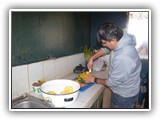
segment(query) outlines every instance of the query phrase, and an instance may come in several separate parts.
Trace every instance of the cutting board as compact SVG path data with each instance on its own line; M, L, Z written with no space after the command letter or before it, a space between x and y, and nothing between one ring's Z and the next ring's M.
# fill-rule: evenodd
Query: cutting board
M88 89L92 87L95 83L88 83L88 85L80 88L79 92L81 93L86 91ZM77 78L73 79L73 80L77 80L75 79Z
M80 93L84 92L88 89L94 85L94 83L88 83L88 85L80 88Z

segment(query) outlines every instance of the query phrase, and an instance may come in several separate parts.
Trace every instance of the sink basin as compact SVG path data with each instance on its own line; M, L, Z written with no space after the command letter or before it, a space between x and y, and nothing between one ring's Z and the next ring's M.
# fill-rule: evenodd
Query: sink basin
M26 97L21 97L13 101L12 102L12 108L51 108L46 102L38 98L32 97L34 96L24 96Z
M26 100L28 101L24 101L17 104L11 107L16 108L49 108L49 107L41 103L39 103L35 101L34 101Z

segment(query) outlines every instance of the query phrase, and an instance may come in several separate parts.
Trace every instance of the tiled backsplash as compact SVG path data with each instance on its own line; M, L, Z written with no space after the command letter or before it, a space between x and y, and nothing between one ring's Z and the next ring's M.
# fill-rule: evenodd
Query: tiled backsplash
M29 83L28 83L29 81L28 76L28 72L27 65L21 65L23 66L12 67L12 75L11 84L12 94L12 98L16 97L16 96L21 94L27 91L28 91L29 87Z
M33 83L40 79L44 77L46 80L46 81L54 79L62 78L64 76L73 72L73 70L77 65L82 64L84 65L84 57L83 53L79 53L74 55L63 57L55 59L48 60L35 63L24 65L20 66L12 67L12 77L11 81L12 85L12 99L28 91L31 91L32 89L32 83Z

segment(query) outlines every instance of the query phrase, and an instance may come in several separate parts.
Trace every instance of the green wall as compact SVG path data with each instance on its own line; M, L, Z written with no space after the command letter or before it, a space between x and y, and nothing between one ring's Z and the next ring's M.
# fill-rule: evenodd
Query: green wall
M80 53L80 49L81 47L86 45L90 46L91 21L90 13L84 12L12 12L11 21L12 21L11 32L11 39L12 47L11 45L12 53L12 66L14 66L36 62L44 60L46 60L49 58L56 57L56 58L73 54Z
M128 12L92 12L91 15L91 47L94 49L100 49L98 48L102 47L98 42L96 39L96 35L98 27L102 24L103 24L107 21L111 21L116 23L117 24L122 28L126 28L128 23L129 15L128 17Z

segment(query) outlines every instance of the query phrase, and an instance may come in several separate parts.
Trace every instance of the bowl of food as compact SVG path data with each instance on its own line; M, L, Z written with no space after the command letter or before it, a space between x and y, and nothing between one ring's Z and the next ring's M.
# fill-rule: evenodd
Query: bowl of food
M71 104L76 101L77 98L79 94L80 85L76 82L72 80L64 79L57 79L55 80L51 80L46 82L42 84L40 88L43 98L50 106L55 107L65 107Z

